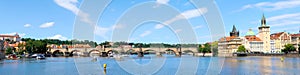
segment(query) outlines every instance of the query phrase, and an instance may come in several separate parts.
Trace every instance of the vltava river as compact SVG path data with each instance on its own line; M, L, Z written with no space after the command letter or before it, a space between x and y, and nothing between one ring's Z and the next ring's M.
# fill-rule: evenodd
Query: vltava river
M263 75L267 74L276 75L299 75L300 67L300 57L285 57L283 63L279 57L262 56L252 57L228 57L224 58L218 57L201 57L183 56L180 58L173 55L164 55L164 57L157 57L154 55L147 55L141 59L135 56L124 57L116 59L107 57L108 58L99 57L95 58L98 59L94 61L92 57L67 57L69 58L61 57L49 57L44 60L29 59L11 60L5 60L0 62L0 71L1 75L101 75L105 74L110 75L129 75L133 73L136 74L145 74L164 75L168 75L181 74L186 72L190 72L196 67L195 73L198 75L206 74L207 71L212 58L217 59L224 59L224 63L223 66L218 66L222 68L220 72L221 75ZM125 63L129 61L134 61L134 64L138 64L142 67L134 68L133 66L137 66L130 64ZM196 66L192 66L180 67L180 64L183 65L183 63L188 64L197 64ZM164 63L161 65L151 64L151 62L156 62L159 61L159 63ZM108 64L105 71L102 64ZM128 68L124 69L124 67L128 67L128 66L133 68ZM183 70L185 71L178 72L178 70ZM198 59L198 62L192 62ZM158 69L154 68L158 66L160 67ZM149 66L150 65L150 68L145 68ZM155 71L153 73L149 71ZM125 62L122 64L120 63Z

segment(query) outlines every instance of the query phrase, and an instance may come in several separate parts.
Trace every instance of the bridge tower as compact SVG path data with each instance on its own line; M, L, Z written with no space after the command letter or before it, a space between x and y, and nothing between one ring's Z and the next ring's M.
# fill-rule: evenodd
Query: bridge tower
M143 53L141 44L139 44L139 48L138 57L143 57L144 55L144 53Z
M178 44L176 49L177 49L178 53L179 54L175 53L177 57L178 55L180 57L182 53L181 49L182 49L181 45L179 44Z

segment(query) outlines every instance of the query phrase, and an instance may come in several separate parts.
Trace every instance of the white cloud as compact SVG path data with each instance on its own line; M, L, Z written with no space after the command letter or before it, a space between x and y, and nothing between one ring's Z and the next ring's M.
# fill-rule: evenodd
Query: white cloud
M104 27L96 26L95 31L94 30L95 35L102 37L106 39L108 38L106 35L106 33L110 31L112 28L113 27L109 28Z
M140 34L140 37L144 37L152 33L152 32L148 30L148 31L143 32L145 33Z
M173 32L177 33L182 31L182 29L177 29Z
M162 4L168 4L169 0L156 0L156 4L157 3L154 7L153 5L153 8L157 8L158 7Z
M283 1L273 2L262 2L254 4L249 4L244 6L239 10L237 11L240 11L252 8L257 8L268 11L272 11L284 9L288 8L292 8L300 6L300 0L281 0Z
M293 13L291 14L286 14L275 16L268 18L267 17L267 22L269 22L270 26L274 26L272 27L276 26L274 27L279 26L294 25L300 24L300 19L296 17L300 17L300 13Z
M31 24L25 24L24 27L26 27L26 28L31 26Z
M206 13L207 13L207 8L198 8L200 9L195 9L186 11L182 13L171 19L164 22L162 23L164 24L157 24L155 27L155 29L160 29L164 27L164 25L168 25L178 20L185 19L189 19L193 18L198 17Z
M156 0L157 3L162 4L168 4L169 0Z
M78 8L76 4L78 4L78 0L54 0L55 3L60 6L66 9L71 11L72 12L76 15L79 16L80 20L91 25L92 25L92 22L89 18L89 14L86 13L82 11Z
M122 24L118 25L114 25L113 24L112 29L119 29L124 28L124 25L120 25Z
M202 25L198 25L192 28L196 29L199 29L203 27Z
M46 38L49 39L56 39L63 40L67 40L67 37L65 37L59 34L57 34L51 37Z
M40 28L46 28L54 26L55 22L47 22L42 24L41 23Z
M55 3L62 7L71 11L77 15L77 14L79 10L79 8L75 5L79 2L76 0L54 0Z
M87 23L89 25L95 26L93 25L96 25L92 23L94 22L90 20L92 19L89 18L90 15L87 13L80 10L77 5L78 4L78 0L54 0L55 3L60 6L72 12L79 17L81 21ZM108 31L112 30L112 28L118 28L117 26L113 27L111 27L105 28L107 27L94 26L96 27L94 33L95 35L100 36L104 38L109 38L106 35Z

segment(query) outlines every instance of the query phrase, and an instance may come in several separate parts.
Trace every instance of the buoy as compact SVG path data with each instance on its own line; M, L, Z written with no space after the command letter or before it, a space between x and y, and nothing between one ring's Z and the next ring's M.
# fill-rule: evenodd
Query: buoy
M103 63L103 67L105 70L107 65L105 63L104 65Z
M281 57L281 62L285 61L284 60L284 57Z

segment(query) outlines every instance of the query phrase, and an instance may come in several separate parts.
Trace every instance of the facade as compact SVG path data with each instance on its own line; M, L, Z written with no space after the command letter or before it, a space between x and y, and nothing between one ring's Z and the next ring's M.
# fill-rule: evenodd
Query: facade
M263 42L260 38L256 37L255 33L250 29L249 30L246 35L243 39L243 44L248 52L260 52L258 53L263 52Z
M18 34L17 32L15 35L0 35L0 40L4 40L9 39L11 41L21 41L21 38Z
M271 49L272 54L273 53L277 53L281 52L282 49L284 49L284 45L292 43L291 42L291 37L288 33L284 32L280 32L272 34L269 36L272 38L270 38L272 41L271 45L272 43L273 46L271 47L275 47Z
M291 44L293 44L297 51L299 51L298 47L299 49L300 39L300 30L298 34L291 34Z
M258 35L259 37L263 42L263 52L268 53L266 52L271 52L270 49L271 51L270 47L271 49L270 42L270 27L266 25L266 20L264 14L261 20L261 25L262 26L258 27L259 31Z
M242 45L242 40L239 36L239 31L236 30L235 26L233 26L233 30L230 32L230 36L228 37L224 37L220 39L219 38L218 46L218 50L219 54L231 54L237 51L239 46Z

